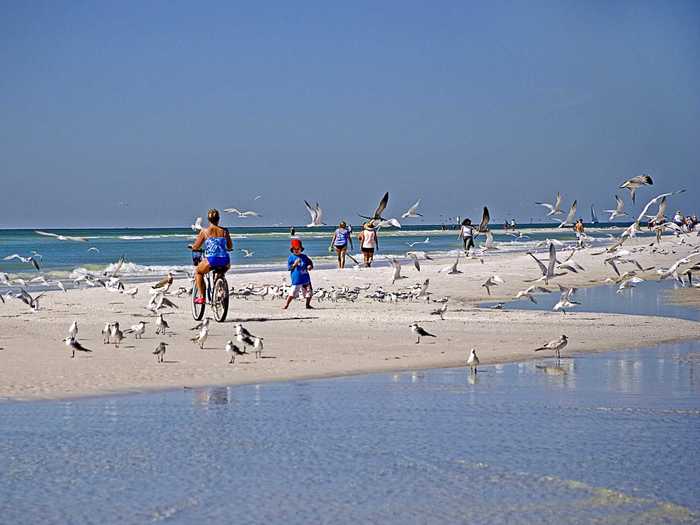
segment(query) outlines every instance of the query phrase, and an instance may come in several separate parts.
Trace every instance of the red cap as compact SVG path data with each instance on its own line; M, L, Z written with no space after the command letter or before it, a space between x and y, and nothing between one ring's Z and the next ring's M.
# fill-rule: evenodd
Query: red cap
M297 248L303 250L303 248L302 243L300 239L291 239L291 248L293 249Z

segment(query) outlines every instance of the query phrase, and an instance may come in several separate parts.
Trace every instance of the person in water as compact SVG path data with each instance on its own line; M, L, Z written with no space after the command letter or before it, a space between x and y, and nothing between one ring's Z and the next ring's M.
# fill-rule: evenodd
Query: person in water
M193 253L204 249L204 257L200 258L198 253L193 257L196 264L195 271L195 283L199 291L199 295L193 300L197 304L205 304L205 294L204 275L213 270L223 270L225 273L230 267L230 260L229 253L233 248L233 244L228 229L219 226L220 215L217 209L209 209L208 214L209 226L201 230L192 246Z

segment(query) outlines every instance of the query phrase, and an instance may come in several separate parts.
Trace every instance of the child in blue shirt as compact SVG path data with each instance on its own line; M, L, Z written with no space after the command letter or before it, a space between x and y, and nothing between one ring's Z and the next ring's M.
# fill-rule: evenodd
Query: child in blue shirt
M311 259L302 253L304 248L300 239L296 238L292 238L290 251L292 252L288 260L288 267L291 277L291 287L285 304L282 309L287 309L294 298L298 297L300 291L306 300L306 308L310 309L314 308L310 304L313 292L309 272L314 267Z

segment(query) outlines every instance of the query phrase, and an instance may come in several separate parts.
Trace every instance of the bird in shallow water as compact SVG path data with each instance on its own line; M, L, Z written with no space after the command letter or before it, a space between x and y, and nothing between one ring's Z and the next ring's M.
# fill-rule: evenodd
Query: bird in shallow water
M470 369L471 372L476 373L478 372L477 368L480 363L478 356L477 356L475 348L471 348L469 356L468 356L466 364Z
M557 358L560 359L560 351L568 345L568 339L566 335L562 335L559 339L550 341L539 347L534 350L536 352L546 350L550 350L554 351Z

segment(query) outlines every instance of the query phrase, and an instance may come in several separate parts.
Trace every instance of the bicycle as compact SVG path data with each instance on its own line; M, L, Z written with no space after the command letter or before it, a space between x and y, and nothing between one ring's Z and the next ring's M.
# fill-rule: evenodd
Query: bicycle
M199 321L203 320L206 304L210 304L213 311L214 317L217 322L222 322L226 320L229 304L229 290L226 275L226 268L214 268L204 276L205 292L205 303L198 304L193 300L200 297L198 288L194 282L192 293L192 312L194 320ZM195 267L201 260L202 249L197 252L193 251L193 261Z

